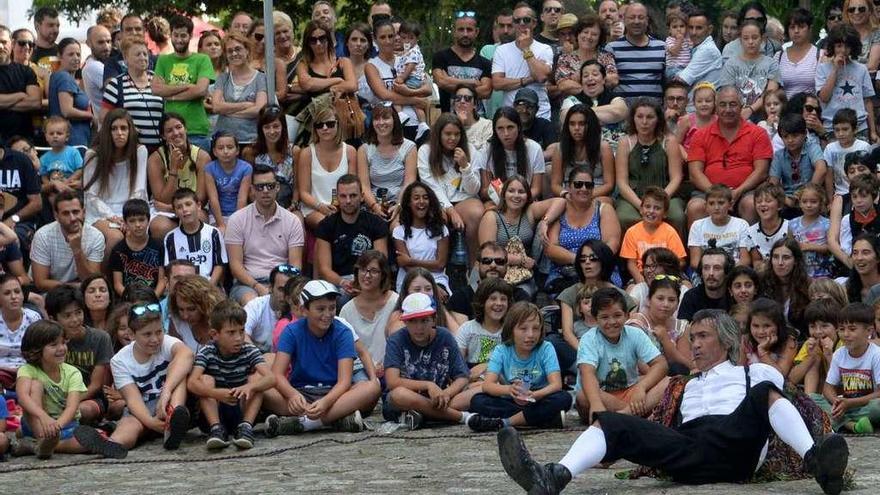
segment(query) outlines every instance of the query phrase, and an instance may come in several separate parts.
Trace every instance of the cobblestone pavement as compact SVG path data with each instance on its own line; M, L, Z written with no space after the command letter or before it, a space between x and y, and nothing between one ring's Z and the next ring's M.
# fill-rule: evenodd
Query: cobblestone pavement
M470 434L463 426L452 426L383 436L376 434L313 433L296 437L258 438L255 449L247 452L236 452L234 447L218 453L208 453L204 446L204 438L191 431L180 451L164 452L158 440L137 448L123 461L97 460L89 456L58 455L50 461L38 461L33 458L15 459L0 465L0 483L5 494L84 494L89 493L137 494L324 493L416 494L463 493L509 494L520 493L515 484L507 478L500 466L494 434ZM749 485L718 485L686 487L650 479L623 481L614 478L614 473L632 466L621 461L609 470L593 470L575 480L565 493L644 495L651 494L714 495L719 494L751 495L781 493L788 495L822 493L813 480ZM856 469L856 489L849 494L876 494L880 489L880 471L877 466L880 437L848 438L851 452L850 466ZM538 460L559 460L580 431L551 431L528 434L525 440Z

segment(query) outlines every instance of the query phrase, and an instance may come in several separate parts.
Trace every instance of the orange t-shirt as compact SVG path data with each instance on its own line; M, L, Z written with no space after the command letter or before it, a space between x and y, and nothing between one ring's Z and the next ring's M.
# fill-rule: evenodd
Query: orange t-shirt
M661 223L653 233L647 231L644 221L640 221L628 229L624 236L620 253L620 257L626 259L635 259L638 264L638 269L642 271L642 256L649 248L662 247L669 249L678 257L682 259L686 257L686 252L679 234L672 226L665 222Z

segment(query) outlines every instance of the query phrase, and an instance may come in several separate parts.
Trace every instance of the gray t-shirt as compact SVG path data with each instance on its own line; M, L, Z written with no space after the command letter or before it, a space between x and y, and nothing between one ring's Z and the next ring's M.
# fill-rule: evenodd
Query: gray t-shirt
M57 221L41 227L35 234L31 246L31 261L49 268L49 278L64 283L78 280L73 254L61 230L60 226ZM84 225L81 243L83 252L89 261L99 263L103 260L105 244L104 238L100 231L90 225Z
M455 337L459 349L466 349L466 362L470 365L480 364L488 362L493 350L502 341L500 329L494 333L488 331L476 320L469 320L462 325Z
M730 59L739 57L742 52L741 40L736 38L724 46L722 53L722 62L725 63ZM769 38L762 41L761 50L763 54L769 57L774 57L776 53L781 50L781 46L775 41Z
M852 108L856 113L858 122L857 131L863 131L868 129L865 99L875 95L874 86L866 66L860 63L850 61L838 72L834 88L831 97L828 102L822 105L823 124L827 130L831 131L833 117L838 110L844 108ZM816 93L826 84L831 73L832 67L831 63L820 63L817 68L815 77Z
M743 105L750 105L758 100L766 88L768 81L780 81L780 76L778 62L773 58L764 55L754 60L744 60L738 56L729 58L723 65L719 82L720 86L733 85L740 89L744 98Z
M85 327L86 332L84 337L78 341L70 340L67 343L67 354L65 358L65 362L77 368L82 374L84 383L88 386L90 382L92 372L97 365L108 365L113 355L113 350L110 337L107 332L90 327Z
M265 74L257 70L249 82L243 85L236 84L228 72L221 73L217 78L214 89L222 89L224 100L228 103L248 102L255 103L258 92L267 92L267 83ZM240 143L254 143L257 138L257 117L250 119L224 115L220 115L217 119L215 131L225 131L232 132Z

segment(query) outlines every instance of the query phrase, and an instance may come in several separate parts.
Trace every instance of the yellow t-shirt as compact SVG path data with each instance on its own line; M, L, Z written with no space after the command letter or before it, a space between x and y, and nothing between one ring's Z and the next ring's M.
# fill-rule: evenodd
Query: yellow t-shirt
M794 359L794 365L798 364L802 362L807 358L809 353L808 346L806 342L804 342ZM843 340L838 340L835 345L834 348L835 351L843 346ZM825 362L823 355L823 365L824 369L827 369L830 363Z
M29 378L40 382L44 389L43 402L43 408L50 417L57 419L65 409L69 392L86 392L87 388L84 383L81 372L73 366L63 362L60 367L61 379L58 383L54 381L40 368L31 364L27 364L18 369L17 376ZM74 419L79 419L80 415L78 410Z

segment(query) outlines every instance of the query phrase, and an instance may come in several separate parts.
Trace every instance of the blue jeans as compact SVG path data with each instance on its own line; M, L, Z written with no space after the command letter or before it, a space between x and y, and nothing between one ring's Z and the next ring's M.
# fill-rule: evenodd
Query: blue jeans
M559 417L560 411L567 411L572 405L572 395L563 391L557 391L533 403L529 403L524 406L518 405L511 397L497 397L482 393L475 395L471 400L469 410L483 416L506 419L522 411L528 426L538 427L554 423Z
M204 150L211 155L211 141L210 136L189 134L188 139L191 144L196 146Z

